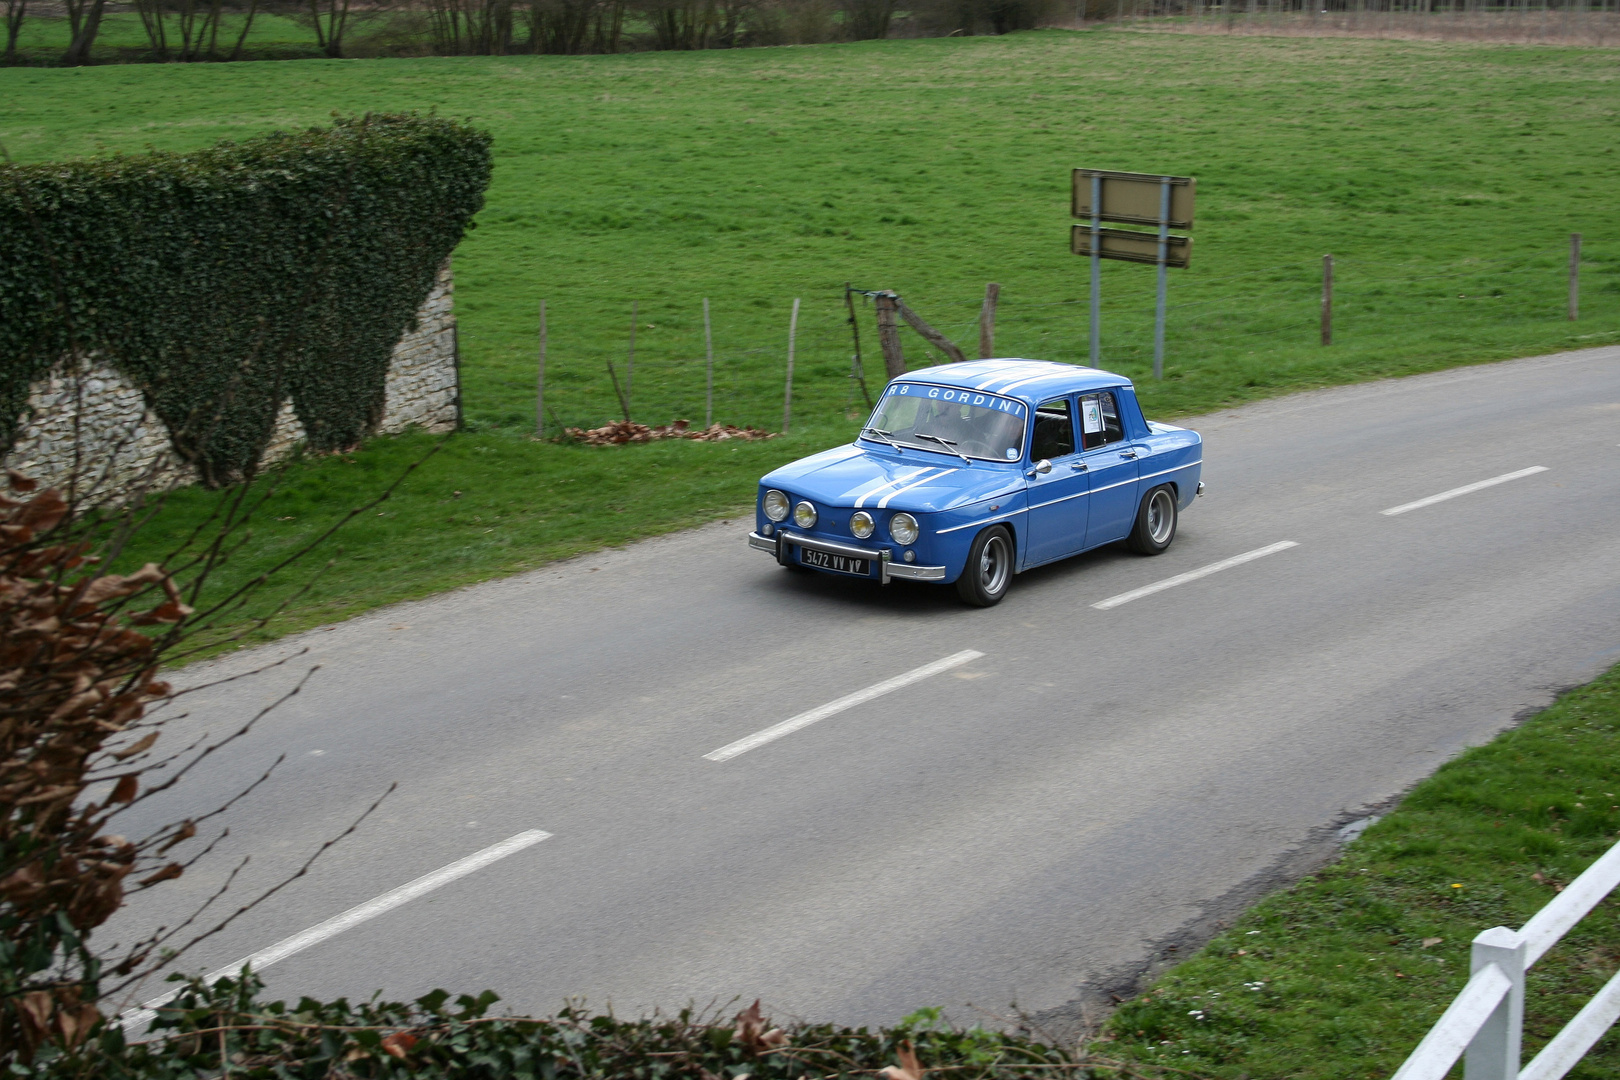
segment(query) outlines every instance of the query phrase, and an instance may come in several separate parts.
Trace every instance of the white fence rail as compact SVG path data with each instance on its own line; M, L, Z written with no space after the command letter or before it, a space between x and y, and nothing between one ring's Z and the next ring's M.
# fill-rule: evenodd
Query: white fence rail
M1464 1080L1560 1080L1620 1017L1620 973L1615 976L1527 1066L1520 1069L1526 971L1620 883L1620 847L1618 843L1551 901L1517 932L1500 926L1481 932L1472 943L1471 980L1399 1069L1392 1080L1441 1080L1465 1053Z

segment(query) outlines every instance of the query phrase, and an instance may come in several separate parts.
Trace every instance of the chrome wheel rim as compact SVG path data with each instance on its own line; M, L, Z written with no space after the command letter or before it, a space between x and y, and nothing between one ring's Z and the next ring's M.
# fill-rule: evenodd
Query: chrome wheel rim
M1155 545L1163 545L1169 541L1174 522L1174 508L1167 490L1158 490L1150 499L1147 511L1147 522L1149 536Z
M979 580L981 587L987 594L995 595L1004 589L1010 570L1010 562L1007 544L1004 536L998 534L989 538L982 549L978 569Z

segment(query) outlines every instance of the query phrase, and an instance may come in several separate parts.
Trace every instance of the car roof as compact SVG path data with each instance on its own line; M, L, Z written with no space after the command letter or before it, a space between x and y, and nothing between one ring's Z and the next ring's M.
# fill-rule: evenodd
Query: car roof
M995 393L1025 401L1033 406L1056 395L1130 385L1130 380L1120 375L1094 368L1048 361L1013 358L998 358L942 365L908 372L892 381L918 381Z

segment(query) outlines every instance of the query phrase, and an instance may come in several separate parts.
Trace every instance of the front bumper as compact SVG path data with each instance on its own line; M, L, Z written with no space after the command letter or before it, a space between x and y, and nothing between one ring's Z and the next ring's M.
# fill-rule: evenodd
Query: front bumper
M771 553L780 564L787 565L792 557L787 548L793 545L847 557L870 560L878 566L881 583L886 585L892 579L924 581L943 581L946 575L946 566L926 566L893 561L889 548L870 549L795 533L781 528L772 538L753 532L749 535L750 548Z

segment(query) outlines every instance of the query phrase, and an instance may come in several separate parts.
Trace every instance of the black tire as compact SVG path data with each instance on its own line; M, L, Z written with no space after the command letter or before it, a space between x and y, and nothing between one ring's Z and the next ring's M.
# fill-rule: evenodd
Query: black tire
M1134 528L1127 541L1132 550L1145 555L1157 555L1168 549L1174 539L1178 521L1178 509L1175 489L1170 485L1163 485L1148 492L1144 497L1138 511Z
M1006 593L1013 575L1015 553L1011 535L1004 526L995 525L980 532L971 545L963 572L956 581L957 592L965 603L980 607L990 607L999 602Z

